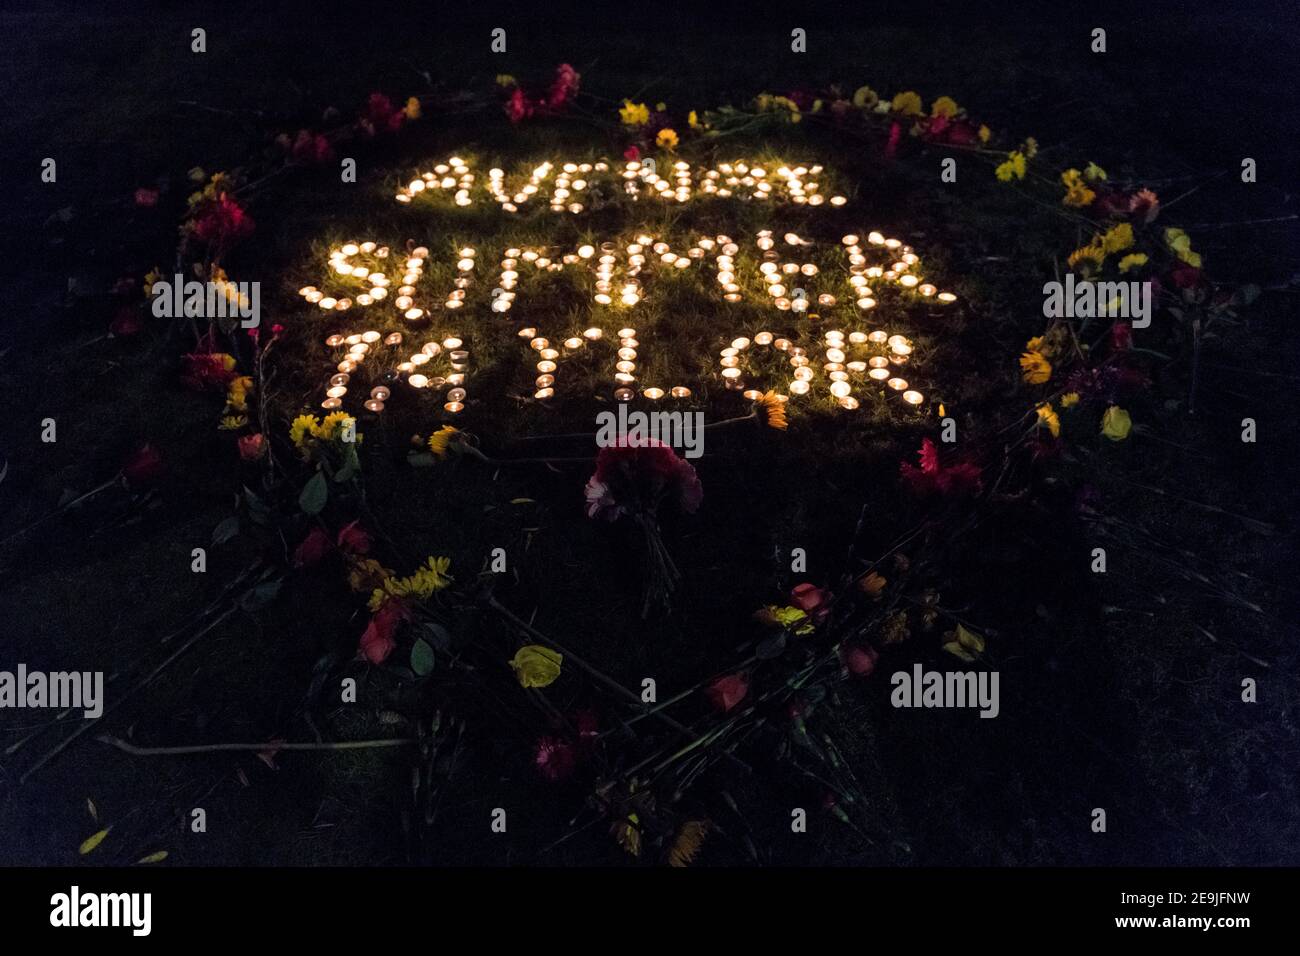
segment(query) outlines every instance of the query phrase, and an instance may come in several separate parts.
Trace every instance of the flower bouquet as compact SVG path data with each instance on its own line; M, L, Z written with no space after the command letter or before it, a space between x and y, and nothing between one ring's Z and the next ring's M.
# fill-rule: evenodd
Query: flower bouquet
M631 442L624 438L616 445L602 447L597 458L596 470L585 487L587 517L613 522L624 516L630 517L640 528L645 549L645 560L642 617L647 617L655 609L667 610L681 576L663 542L658 520L658 508L665 499L673 500L685 513L695 513L702 500L702 487L694 468L670 447L655 439Z

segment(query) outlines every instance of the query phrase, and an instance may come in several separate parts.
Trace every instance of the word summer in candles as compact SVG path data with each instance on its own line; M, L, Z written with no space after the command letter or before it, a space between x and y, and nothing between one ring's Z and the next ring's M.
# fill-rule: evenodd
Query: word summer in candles
M484 283L477 248L456 243L443 256L410 242L402 254L376 241L347 242L329 253L327 275L298 292L333 329L325 339L337 365L328 377L322 408L340 408L361 373L365 408L378 413L399 385L442 397L444 412L455 413L465 409L471 371L471 340L516 335L536 354L532 398L544 402L561 394L568 369L586 370L573 380L590 382L592 364L605 366L615 400L689 400L701 383L665 376L687 374L654 363L642 368L657 338L690 330L694 339L713 337L718 358L712 382L753 400L769 389L782 396L822 396L844 409L856 409L865 390L898 395L908 406L923 406L926 396L905 377L914 363L914 341L898 329L930 321L957 298L926 280L913 247L877 231L826 242L764 228L743 245L727 235L658 236L640 231L614 239L551 247L506 246ZM484 352L517 357L529 353L496 347ZM363 309L370 319L359 331L353 317ZM577 303L579 308L556 309L555 301ZM714 304L700 308L700 289ZM631 322L644 313L650 324Z

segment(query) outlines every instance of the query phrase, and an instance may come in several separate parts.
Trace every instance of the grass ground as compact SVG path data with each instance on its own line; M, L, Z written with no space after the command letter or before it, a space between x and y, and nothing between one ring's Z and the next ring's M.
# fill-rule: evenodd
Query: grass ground
M248 556L243 542L215 551L207 576L186 573L190 553L232 509L230 450L213 428L213 404L176 385L177 339L150 332L143 342L103 342L105 288L126 268L148 268L173 245L172 220L131 209L131 190L157 176L242 162L262 112L292 128L314 122L322 104L354 105L373 89L418 93L427 78L461 88L503 72L539 76L568 59L594 94L703 105L832 80L956 96L993 126L1035 135L1052 155L1093 158L1116 176L1142 176L1170 198L1225 169L1176 208L1219 274L1276 286L1294 270L1294 224L1219 225L1294 213L1283 171L1297 165L1291 117L1268 105L1293 93L1294 32L1277 29L1284 7L1174 19L1147 12L1111 26L1112 54L1098 60L1070 30L1031 18L1010 23L956 16L837 28L802 61L762 31L523 25L504 59L448 28L403 29L381 17L350 26L232 4L215 15L184 7L147 15L123 6L89 16L48 6L6 14L8 88L27 92L11 106L6 152L17 170L59 156L58 190L16 178L5 229L24 267L4 318L3 382L15 408L0 426L10 467L0 492L6 526L16 527L49 509L64 491L102 482L141 436L168 450L170 474L155 496L54 524L3 557L4 661L118 670L212 598ZM1236 611L1143 552L1126 555L1102 583L1078 571L1096 532L1067 517L1067 502L999 517L952 553L949 601L996 625L991 659L1004 675L1001 719L892 710L883 687L845 695L838 720L872 800L878 838L873 846L820 826L806 843L780 834L791 799L815 799L773 766L739 793L775 863L1294 863L1297 840L1295 651L1292 517L1296 504L1293 293L1265 295L1246 328L1208 346L1200 415L1187 416L1180 373L1163 373L1142 413L1162 439L1131 443L1090 464L1109 514L1159 537L1219 578L1234 574L1266 614ZM582 467L490 474L468 462L434 471L404 465L407 434L429 425L400 417L374 433L373 508L386 527L402 527L411 556L445 552L470 573L491 546L525 550L508 602L633 685L648 668L679 681L730 660L751 610L789 580L772 556L811 541L809 580L835 574L864 501L880 516L864 552L890 541L908 519L893 483L897 460L917 447L923 428L871 411L850 426L813 413L785 440L745 433L710 444L701 517L669 530L687 571L682 613L668 624L641 625L614 542L580 516ZM125 864L161 846L187 864L397 863L407 861L405 763L389 752L278 757L276 770L251 757L133 758L85 740L20 787L17 762L3 760L0 858L17 863L67 863L93 828L85 799L115 828L102 859ZM975 435L1017 394L1008 359L1040 328L1040 277L1077 238L1056 219L1010 201L984 169L943 190L921 161L896 165L823 144L876 225L906 237L966 303L933 337L916 317L924 372ZM140 740L255 740L304 735L308 713L339 739L377 733L380 718L306 706L313 664L354 643L365 619L323 579L261 613L231 619L113 721ZM276 310L303 316L292 290L317 278L322 257L303 250L360 235L442 236L447 218L397 209L387 198L396 175L456 148L547 154L573 132L543 125L520 134L454 120L425 123L398 145L375 153L356 190L308 175L254 207L264 241L244 269L277 290ZM575 795L538 781L505 728L516 717L507 709L501 725L476 728L440 825L437 863L536 861ZM484 435L585 429L595 406L571 407L562 423L533 405L501 403L475 426ZM286 411L308 402L319 384L319 335L290 338L277 400ZM475 835L493 800L526 806L529 823L507 849ZM541 858L546 862L618 862L621 852L599 833ZM1135 485L1156 485L1278 527L1271 536ZM655 355L686 368L709 333L695 328ZM196 61L181 39L194 24L209 30L211 54ZM1260 158L1261 183L1244 187L1232 173L1243 155ZM1086 829L1093 806L1113 807L1111 840ZM178 823L191 806L208 808L209 833L195 836ZM1261 442L1242 446L1236 434L1244 415L1260 420ZM1260 679L1260 704L1237 704L1241 676ZM548 315L569 295L562 283L534 301ZM58 420L59 443L41 447L36 421ZM645 314L668 342L677 316ZM7 741L37 724L5 714ZM358 668L374 696L401 691ZM676 307L705 311L686 288ZM578 145L613 150L595 131Z

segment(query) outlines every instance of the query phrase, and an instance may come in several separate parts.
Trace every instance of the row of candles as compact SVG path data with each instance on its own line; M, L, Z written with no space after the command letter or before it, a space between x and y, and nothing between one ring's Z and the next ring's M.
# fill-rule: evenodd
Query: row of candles
M623 192L635 201L644 193L668 202L687 203L698 194L711 197L764 201L783 199L795 204L845 206L848 198L838 193L827 198L815 177L825 172L821 165L781 165L770 174L766 168L742 160L713 167L695 166L684 160L673 161L667 175L660 175L657 161L627 160L618 175L624 180ZM541 196L543 185L557 168L548 202L552 212L579 214L587 207L581 199L595 181L611 178L612 169L607 161L577 162L545 161L530 171L527 182L514 191L508 188L505 171L497 166L489 170L486 187L489 197L508 213L519 213ZM456 155L417 175L395 193L396 202L409 205L420 194L451 193L456 206L473 205L476 177L468 162Z
M889 366L905 365L913 351L913 344L902 334L889 335L884 329L866 333L858 331L847 334L838 330L828 330L824 336L824 370L830 382L829 393L845 409L857 409L861 403L852 395L850 373L865 373L869 379L884 383L887 388L902 393L903 400L914 407L924 402L924 394L914 389ZM793 373L787 389L791 395L804 395L810 391L815 372L806 349L768 331L760 331L752 338L740 337L733 340L730 346L721 350L719 362L721 376L728 389L739 390L744 388L742 362L744 354L754 346L768 347L787 354ZM848 359L847 351L851 346L885 346L890 355L874 355L866 361ZM760 390L744 390L744 396L752 400L761 396Z
M406 380L411 387L419 389L452 386L445 395L444 410L450 413L462 412L467 393L463 386L469 364L470 354L459 337L447 337L442 342L430 341L423 344L420 350L395 366L395 373L407 375ZM338 362L335 373L330 378L321 407L328 410L338 409L349 390L351 378L373 353L372 348L382 340L385 345L395 348L403 343L402 332L392 332L385 336L376 329L348 335L332 334L324 340L327 348L347 348L346 355ZM385 385L373 386L363 406L368 410L377 413L383 411L392 391ZM445 376L430 377L421 369L438 355L446 355L452 371Z

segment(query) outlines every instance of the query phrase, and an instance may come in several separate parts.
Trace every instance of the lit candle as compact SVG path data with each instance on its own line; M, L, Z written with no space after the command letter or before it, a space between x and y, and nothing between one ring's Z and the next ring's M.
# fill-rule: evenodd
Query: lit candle
M650 387L643 390L644 397L653 400L661 399L665 393L663 389L655 387Z
M377 386L371 389L371 397L381 402L386 401L390 396L390 390L384 386Z

